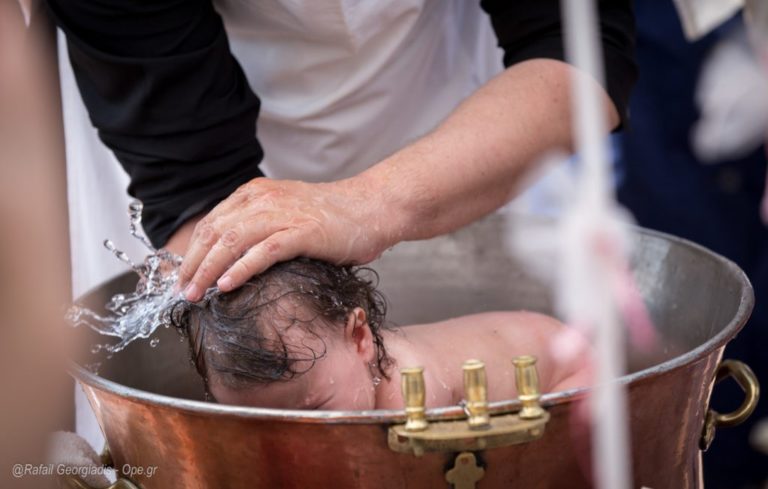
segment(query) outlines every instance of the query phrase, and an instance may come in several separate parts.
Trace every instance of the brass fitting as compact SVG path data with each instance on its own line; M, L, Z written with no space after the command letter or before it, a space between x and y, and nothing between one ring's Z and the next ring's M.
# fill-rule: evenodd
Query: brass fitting
M447 453L451 454L486 450L530 442L542 438L551 415L538 405L538 378L535 368L535 358L531 357L515 358L516 373L523 409L521 413L498 414L491 417L489 412L486 371L483 362L476 360L469 360L463 364L465 408L469 421L461 419L437 420L427 423L425 415L425 389L423 368L401 369L403 395L406 405L407 423L391 425L388 430L388 447L395 452L411 454L419 457L429 452ZM473 487L477 479L477 469L468 473L464 469L452 473L449 480L456 487ZM472 469L469 458L460 455L457 459L465 469ZM463 478L463 474L471 477Z
M521 402L522 408L518 415L522 419L537 419L544 415L544 411L539 402L540 397L538 373L536 367L536 357L528 355L514 357L513 362L515 369L515 377L518 393L518 397Z
M475 429L485 429L490 427L490 417L488 409L487 392L487 378L484 363L478 360L469 360L464 363L463 368L464 388L466 401L466 410L469 416L468 421L470 428Z
M422 431L428 429L428 423L426 419L425 410L426 391L423 371L423 367L411 367L401 369L401 385L402 393L405 405L406 419L405 430L411 432Z

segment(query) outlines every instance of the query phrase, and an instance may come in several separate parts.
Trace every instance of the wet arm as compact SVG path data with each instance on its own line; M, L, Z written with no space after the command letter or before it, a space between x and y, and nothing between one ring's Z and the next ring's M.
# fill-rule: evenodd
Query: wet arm
M458 228L496 209L511 199L521 189L524 175L543 154L554 149L572 149L570 82L573 68L563 62L563 38L560 22L559 1L539 0L512 2L504 0L486 0L481 3L491 17L508 68L463 102L448 119L430 134L352 180L350 184L366 187L382 196L379 207L387 210L391 242L432 237ZM602 89L604 110L611 127L616 128L625 122L629 93L637 74L633 58L634 44L634 25L630 0L599 1L602 46L606 70L606 85Z

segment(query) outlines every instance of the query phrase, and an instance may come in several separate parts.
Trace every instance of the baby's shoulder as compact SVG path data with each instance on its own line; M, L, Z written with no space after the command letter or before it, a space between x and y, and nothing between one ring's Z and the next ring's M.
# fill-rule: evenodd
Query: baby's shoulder
M462 316L453 319L453 321L482 326L490 326L495 327L499 326L520 327L525 327L558 328L562 327L562 323L555 318L542 313L520 310L518 311L492 311Z

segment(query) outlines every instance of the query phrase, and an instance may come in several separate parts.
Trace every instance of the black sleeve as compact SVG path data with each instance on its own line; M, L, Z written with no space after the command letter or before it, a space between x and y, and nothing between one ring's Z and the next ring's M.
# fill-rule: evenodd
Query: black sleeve
M504 65L508 67L522 61L537 58L565 59L560 6L560 0L481 0L481 6L489 14L500 46L504 51ZM605 85L606 91L616 107L621 119L620 127L626 126L628 118L628 109L630 92L638 76L634 55L635 43L635 32L632 0L598 0L600 32L605 66Z
M257 166L264 155L255 134L260 101L251 90L239 65L231 54L222 21L208 0L47 0L49 11L67 37L70 58L81 95L102 141L111 148L130 177L129 193L144 202L144 229L155 246L163 246L179 226L195 215L210 209L248 180L263 175Z

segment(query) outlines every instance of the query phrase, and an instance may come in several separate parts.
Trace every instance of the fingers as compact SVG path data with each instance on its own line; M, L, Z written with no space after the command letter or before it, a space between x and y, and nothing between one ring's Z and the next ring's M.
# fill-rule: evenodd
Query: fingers
M242 221L243 212L261 218L257 221L251 219L262 234L255 233L249 228L247 239L252 244L260 241L266 237L264 226L257 225L272 221L264 216L270 208L276 207L275 201L286 194L282 184L263 178L257 178L243 185L227 198L221 202L203 219L195 226L179 274L178 287L183 288L195 283L194 289L207 288L218 276L203 284L193 279L216 243L221 239L230 227L238 226ZM196 291L190 290L191 294L185 293L188 298L201 296L205 289ZM220 256L226 256L228 249L233 246L225 242ZM248 246L243 246L239 253L243 253ZM226 239L223 241L236 241L236 239ZM212 265L219 265L217 259ZM242 235L247 234L241 230Z
M179 270L179 277L178 281L180 287L187 287L194 276L200 265L218 239L218 234L207 218L199 222L196 226L192 236L191 241ZM192 300L189 293L185 292L188 300Z
M370 246L363 247L357 238L368 223L356 221L358 201L353 198L349 206L344 193L335 192L331 187L286 181L275 183L262 178L262 181L246 184L208 214L196 227L179 273L179 288L184 288L184 294L189 301L202 300L206 290L217 281L221 291L230 291L246 282L250 277L262 272L277 262L285 261L300 255L324 259L334 262L357 261L371 253ZM351 231L340 232L340 228Z
M200 229L198 238L194 240L180 270L180 286L184 287L184 294L187 299L194 302L202 299L207 289L215 283L222 275L227 270L253 246L266 250L267 256L278 257L258 271L263 271L284 256L277 249L298 250L298 245L287 248L284 244L284 239L295 234L278 226L274 215L262 214L256 219L246 222L239 222L220 234L213 225L203 224ZM244 283L252 274L239 280L238 285ZM221 289L227 291L237 287L233 287ZM285 259L294 258L294 254ZM188 282L182 283L184 277Z
M242 250L232 240L230 236L234 235L234 230L229 230L223 234L220 240L216 242L205 257L196 271L194 276L185 290L185 294L188 300L195 301L202 299L208 287L215 283L216 279L220 277L222 273L242 255Z
M194 239L180 270L180 286L185 287L184 294L189 301L196 301L201 299L208 287L212 286L225 270L231 266L252 244L257 243L269 235L269 230L265 222L269 222L269 218L265 216L257 222L248 223L240 222L220 233L213 225L206 224L201 227L198 239ZM181 282L186 279L188 283Z
M241 286L251 277L262 272L278 262L286 261L296 257L304 247L302 233L295 229L288 229L272 235L252 248L231 266L217 284L220 290L229 291Z

